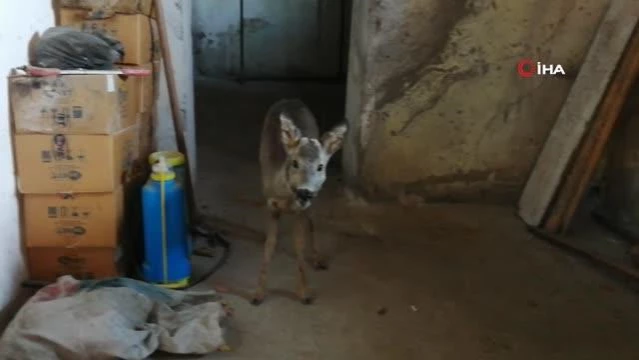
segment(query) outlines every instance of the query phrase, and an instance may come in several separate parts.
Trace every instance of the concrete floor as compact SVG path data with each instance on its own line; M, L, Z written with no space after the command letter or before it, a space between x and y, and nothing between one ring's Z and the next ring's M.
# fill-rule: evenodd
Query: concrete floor
M322 116L328 119L339 113L343 90L333 85L293 87L270 84L236 86L207 83L197 87L199 162L198 198L207 214L236 224L238 231L229 235L233 248L230 262L201 287L223 286L242 296L226 295L237 312L228 322L228 338L234 352L207 356L212 359L529 359L637 359L639 355L639 299L636 293L587 264L529 235L510 208L473 205L428 205L412 208L363 204L346 196L340 188L339 175L334 171L315 209L318 237L330 259L330 270L323 272L311 272L310 282L317 295L316 304L303 306L294 297L296 273L288 227L283 230L269 278L270 295L260 307L250 305L246 298L255 285L261 256L262 213L256 159L258 134L262 116L271 102L299 91L303 98L315 104L327 103Z

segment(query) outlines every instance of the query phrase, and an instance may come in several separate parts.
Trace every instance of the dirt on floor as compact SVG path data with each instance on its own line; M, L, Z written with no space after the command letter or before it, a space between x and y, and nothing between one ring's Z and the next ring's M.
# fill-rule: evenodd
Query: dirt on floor
M228 337L232 352L204 357L214 359L474 359L560 360L637 359L639 355L639 297L629 286L604 274L601 270L530 235L516 217L512 208L495 206L434 204L417 207L367 204L344 193L337 171L331 178L314 209L318 240L330 260L328 271L310 272L310 283L317 297L314 305L303 305L295 299L296 269L288 225L284 224L269 276L269 294L264 303L256 308L247 300L256 283L262 254L264 210L260 196L257 162L257 145L262 117L271 102L300 91L299 86L291 87L270 84L240 85L205 83L197 87L198 140L199 147L198 199L204 212L217 222L229 225L232 254L229 263L200 287L224 286L240 295L225 295L236 311L228 323ZM325 85L301 89L310 102L328 102L339 113L340 89Z

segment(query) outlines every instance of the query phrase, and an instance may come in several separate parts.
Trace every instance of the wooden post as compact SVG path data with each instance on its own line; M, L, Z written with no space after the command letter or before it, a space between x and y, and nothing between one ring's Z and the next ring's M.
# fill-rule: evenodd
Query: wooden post
M636 4L636 0L617 0L612 2L598 30L584 62L559 115L557 121L544 146L519 200L519 216L530 226L540 226L545 218L572 158L588 129L597 108L604 94L637 23Z
M624 53L611 84L607 90L596 116L592 123L587 135L579 149L577 156L558 195L556 203L550 210L548 219L544 227L548 232L565 231L568 227L588 187L618 118L622 108L628 97L629 92L639 75L639 30L635 28L629 45Z

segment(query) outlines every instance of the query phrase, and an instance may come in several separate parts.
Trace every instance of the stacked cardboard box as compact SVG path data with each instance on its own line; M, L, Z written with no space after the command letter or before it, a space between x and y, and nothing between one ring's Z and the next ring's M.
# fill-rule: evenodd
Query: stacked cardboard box
M135 164L138 174L125 193L125 210L128 222L125 226L130 238L136 239L131 250L134 255L134 261L139 263L142 259L142 244L141 205L139 201L143 184L149 171L148 156L156 150L155 135L156 117L154 103L158 96L159 71L161 70L161 55L158 29L154 4L154 0L57 0L58 25L79 29L91 32L99 31L118 39L123 45L125 54L122 60L123 64L153 71L152 76L146 78L138 84L139 88L138 105L139 115L137 121L139 125L139 161Z
M122 75L122 71L106 71L83 74L70 74L63 72L56 76L41 77L18 74L10 76L9 80L18 186L22 195L23 235L30 275L33 280L51 281L64 274L70 274L78 278L95 278L115 276L123 272L126 261L122 252L122 237L124 214L124 186L130 182L134 163L139 157L139 85L141 78Z
M18 186L22 202L23 236L31 280L52 281L65 273L78 278L101 278L121 275L131 270L131 242L139 241L139 227L133 230L131 225L139 224L139 191L148 170L146 158L154 149L153 105L157 96L157 73L160 69L157 29L151 0L58 0L58 25L94 31L101 30L119 39L125 48L122 67L151 70L151 76L124 76L122 71L62 72L58 76L38 77L21 74L9 77Z
M138 121L140 126L140 143L141 159L145 159L155 150L154 131L155 115L153 111L153 105L157 96L157 84L159 79L157 75L160 70L160 50L158 30L153 0L57 0L58 17L58 25L92 32L97 31L105 33L117 39L122 43L125 53L122 63L127 66L132 66L152 70L153 76L145 78L139 85L138 107L140 114Z

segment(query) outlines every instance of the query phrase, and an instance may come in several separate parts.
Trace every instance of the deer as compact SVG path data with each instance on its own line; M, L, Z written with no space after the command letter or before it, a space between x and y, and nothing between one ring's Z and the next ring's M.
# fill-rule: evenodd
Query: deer
M309 292L306 273L305 248L307 241L310 245L312 254L311 258L312 266L317 270L327 270L327 264L320 254L314 236L314 226L309 209L325 182L327 165L330 159L342 146L348 127L346 121L342 122L320 136L316 118L308 107L300 99L281 99L269 108L265 117L260 139L259 160L263 195L265 199L267 212L266 227L266 236L257 288L251 301L252 305L259 305L264 301L266 292L267 274L277 242L280 218L284 215L294 216L293 232L298 274L297 295L303 305L311 304L315 298Z

